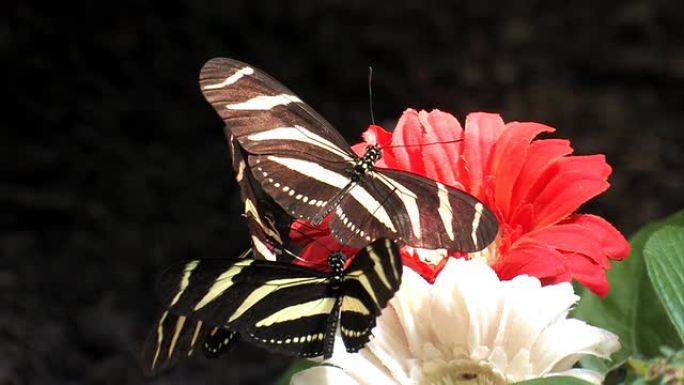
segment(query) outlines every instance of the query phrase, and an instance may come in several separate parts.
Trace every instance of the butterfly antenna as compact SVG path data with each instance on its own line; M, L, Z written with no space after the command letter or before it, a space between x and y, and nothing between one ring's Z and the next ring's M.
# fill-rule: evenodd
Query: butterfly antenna
M456 139L436 142L427 143L409 144L393 145L380 147L381 149L398 148L421 147L425 147L433 145L439 145L462 142L464 139L462 138L458 138L460 139Z
M369 69L368 76L368 85L369 103L369 107L371 120L371 124L375 126L375 122L373 108L373 100L372 85L372 81L373 69L371 65L367 68Z

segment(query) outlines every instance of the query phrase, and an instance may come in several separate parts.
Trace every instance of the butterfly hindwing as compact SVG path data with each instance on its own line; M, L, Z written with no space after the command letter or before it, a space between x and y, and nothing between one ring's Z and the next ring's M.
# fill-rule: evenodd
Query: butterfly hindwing
M229 350L239 337L238 333L229 329L221 327L214 327L206 333L203 344L203 349L204 353L207 358L216 358Z
M473 196L440 183L411 173L396 170L382 169L372 173L373 179L384 185L392 188L392 194L388 197L386 205L391 216L405 218L400 231L405 242L412 246L432 249L450 245L450 249L472 252L483 249L495 238L498 230L498 223L495 215Z
M314 162L309 159L304 159L299 156L282 156L268 155L266 156L250 156L250 165L254 171L255 178L261 183L265 192L277 201L283 202L282 206L284 210L294 217L310 221L323 212L345 186L351 183L351 179L343 173L335 173L325 162Z
M240 188L241 196L244 207L244 217L248 226L253 246L254 257L269 260L286 260L282 252L289 242L287 235L292 219L268 194L264 193L259 182L255 180L252 169L246 162L244 151L227 129L226 133L236 179Z
M329 294L325 283L294 291L281 293L265 300L260 307L261 311L256 310L249 316L239 322L238 328L245 339L257 345L279 353L304 357L312 357L326 354L326 336L333 332L338 318L336 311L339 307L340 298Z
M344 297L342 302L340 316L340 331L347 351L354 352L362 348L369 339L377 318L398 289L401 283L402 263L397 244L389 239L379 239L379 240L363 248L354 258L347 268L343 286Z

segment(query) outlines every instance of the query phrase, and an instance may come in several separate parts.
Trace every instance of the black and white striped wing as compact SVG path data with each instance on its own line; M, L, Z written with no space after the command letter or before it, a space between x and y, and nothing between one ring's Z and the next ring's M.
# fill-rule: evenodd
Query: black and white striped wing
M201 321L191 320L184 316L172 314L165 310L160 317L155 327L148 336L144 344L142 352L142 363L144 371L147 375L152 375L161 371L173 365L179 361L194 354L194 352L201 348L208 330L206 324Z
M435 181L413 174L397 170L379 169L360 182L355 189L368 191L366 200L355 199L354 194L348 194L336 209L330 224L331 230L339 240L347 240L352 245L361 247L364 236L366 241L381 237L400 238L411 246L431 249L442 248L471 252L483 249L496 237L498 230L498 223L494 214L473 196Z
M197 260L173 267L161 278L160 289L165 301L170 304L169 312L201 320L212 325L222 325L241 334L242 338L255 344L281 353L302 356L320 356L324 350L324 337L337 297L331 296L327 289L328 279L325 274L288 263L265 261L246 258L238 261L228 260Z
M154 375L174 365L183 359L191 356L198 350L203 350L206 357L215 358L229 350L240 336L236 332L222 327L210 327L202 321L194 320L184 316L173 314L166 310L162 314L151 333L149 333L142 350L142 362L145 375Z
M215 58L206 63L200 74L200 84L203 94L223 119L230 132L248 154L249 167L255 178L267 193L290 215L319 224L327 210L322 203L336 199L344 188L343 181L349 181L348 171L354 164L356 157L345 140L327 121L285 87L262 71L233 59Z
M274 352L302 357L314 357L323 355L327 358L331 355L334 342L334 335L339 318L339 307L342 299L329 293L326 283L311 284L306 287L302 286L263 298L250 312L239 319L234 326L241 334L245 340Z
M369 339L377 317L401 285L402 263L397 244L389 239L380 239L362 249L356 256L346 270L343 286L343 297L340 314L340 332L348 352L355 352L362 348Z
M323 161L313 161L306 156L290 154L292 155L278 155L248 156L256 179L260 182L265 192L281 205L286 212L294 217L306 220L316 224L326 217L320 214L326 212L328 207L342 200L351 186L351 179L347 173L335 172L335 164Z
M232 330L226 328L214 326L216 327L211 328L204 339L202 347L206 357L209 358L216 358L230 349L239 338L239 334Z
M283 247L287 247L287 236L292 219L269 195L265 194L259 183L255 180L251 170L246 161L244 151L239 145L237 141L226 127L226 133L236 179L239 186L244 207L244 217L247 223L252 241L254 257L267 260L290 260L283 253Z
M253 154L266 154L309 153L318 158L335 162L340 161L344 162L352 160L354 156L344 138L322 117L287 88L264 72L249 65L232 59L216 58L205 63L200 73L200 85L203 95L218 113L246 151Z

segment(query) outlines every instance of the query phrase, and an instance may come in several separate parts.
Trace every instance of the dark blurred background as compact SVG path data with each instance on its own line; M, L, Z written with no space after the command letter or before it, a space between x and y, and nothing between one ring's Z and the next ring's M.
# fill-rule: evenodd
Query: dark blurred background
M375 118L390 129L405 108L439 108L453 113L461 120L471 111L499 111L506 120L533 120L557 127L557 136L570 138L578 154L605 153L613 168L612 189L582 209L603 215L628 235L647 222L684 207L684 28L683 1L626 1L617 6L574 2L518 1L515 6L455 1L448 8L418 1L371 3L360 1L171 1L155 4L125 0L82 4L13 2L4 4L0 33L7 91L2 114L2 150L0 296L0 384L269 384L288 363L288 359L245 346L217 361L191 360L154 379L143 378L137 359L141 344L159 311L153 288L157 272L172 261L194 257L235 255L249 244L219 118L201 96L197 83L198 70L206 60L218 56L234 57L268 71L326 116L352 142L368 124L367 66L374 66Z

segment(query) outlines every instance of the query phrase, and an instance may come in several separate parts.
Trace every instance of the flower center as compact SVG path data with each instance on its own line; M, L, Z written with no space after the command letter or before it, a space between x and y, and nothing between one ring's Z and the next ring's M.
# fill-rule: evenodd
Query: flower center
M467 360L457 360L447 363L425 368L419 385L505 385L507 383L503 375L495 371L488 365L483 363L481 364Z

